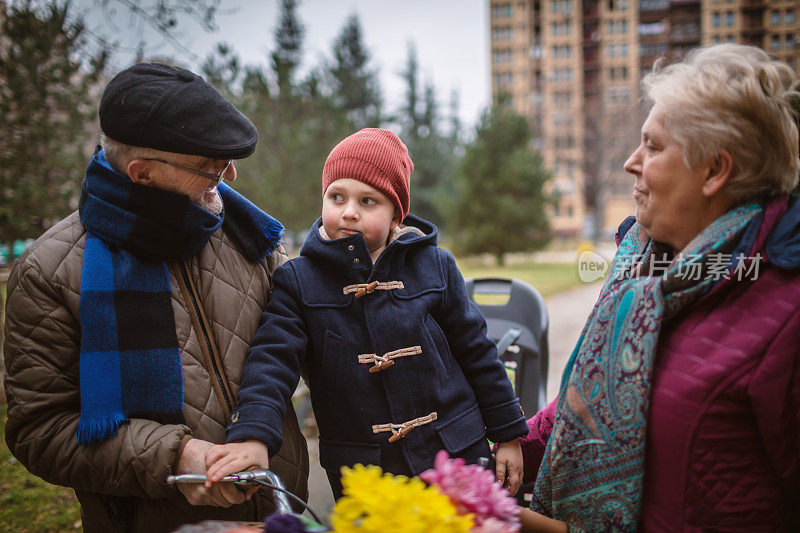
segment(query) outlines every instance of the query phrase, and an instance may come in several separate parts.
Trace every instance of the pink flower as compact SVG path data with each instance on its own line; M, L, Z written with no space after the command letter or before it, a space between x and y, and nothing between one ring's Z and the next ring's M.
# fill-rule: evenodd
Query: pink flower
M510 524L495 518L488 518L479 525L473 527L470 533L514 533L518 532L520 528L519 524Z
M460 514L470 513L474 515L476 526L481 526L490 519L497 519L487 525L490 529L473 529L480 532L493 533L519 531L518 508L514 499L508 495L507 490L496 480L493 472L476 465L467 465L463 458L450 459L446 450L441 450L436 455L434 467L422 473L418 476L429 484L434 484L451 499ZM509 529L495 529L495 522L504 523Z

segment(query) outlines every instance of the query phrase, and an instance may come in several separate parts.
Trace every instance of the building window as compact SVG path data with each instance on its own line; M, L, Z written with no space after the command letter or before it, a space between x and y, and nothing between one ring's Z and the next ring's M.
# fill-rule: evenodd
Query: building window
M556 14L570 15L572 10L571 0L551 0L550 4L551 8L551 13Z
M626 104L630 102L630 89L627 87L611 87L606 90L606 100L609 104L614 105Z
M572 100L572 95L571 91L553 91L553 100L555 104L566 105L570 104Z
M784 23L788 25L794 23L795 21L795 11L791 9L785 12Z
M612 80L623 80L628 78L628 69L627 65L622 67L613 67L609 69L609 78Z
M493 62L499 64L504 63L508 63L513 61L513 53L511 49L502 49L493 51Z
M498 87L505 87L509 86L513 84L513 74L510 72L505 72L503 73L499 73L495 74L494 79L495 85Z
M571 25L569 21L561 23L551 23L551 34L554 36L564 35L568 35L571 31Z
M789 50L793 49L795 45L794 35L792 34L786 34L785 41L785 47L788 51Z
M573 122L573 115L570 113L552 113L552 119L554 126L567 127L571 126Z
M492 18L498 19L499 18L507 18L511 17L513 13L513 9L512 5L508 4L504 4L500 5L492 5Z
M627 43L610 43L606 45L606 51L607 57L611 58L620 57L627 57L628 49Z
M772 10L770 14L770 24L774 26L776 25L780 25L781 23L781 15L780 11L776 10Z
M567 135L565 136L559 136L555 137L555 149L569 149L574 147L574 139L572 135Z
M718 12L716 12L712 14L712 26L715 27L720 27L721 23L721 14Z
M552 47L552 57L555 59L569 58L571 54L571 49L570 45L557 45Z
M492 35L492 41L502 41L511 40L513 36L512 28L509 26L505 26L503 27L497 27L493 28Z
M571 68L561 68L559 69L554 69L551 77L551 81L556 82L571 81L572 79L573 73Z
M780 36L778 35L772 35L771 38L770 43L770 47L772 50L776 50L780 48Z
M734 26L735 17L734 12L727 12L726 15L726 27L730 27Z
M607 33L612 34L619 33L623 34L627 32L627 20L611 20L607 21Z

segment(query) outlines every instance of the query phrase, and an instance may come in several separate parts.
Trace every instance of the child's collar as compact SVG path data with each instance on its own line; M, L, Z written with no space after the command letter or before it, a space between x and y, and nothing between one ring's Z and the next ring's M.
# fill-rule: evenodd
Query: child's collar
M388 244L396 240L403 235L408 234L414 234L421 237L425 236L424 232L418 228L413 226L405 226L399 223L389 234L388 240L387 244ZM328 241L332 240L325 231L324 226L320 224L318 232L321 238Z

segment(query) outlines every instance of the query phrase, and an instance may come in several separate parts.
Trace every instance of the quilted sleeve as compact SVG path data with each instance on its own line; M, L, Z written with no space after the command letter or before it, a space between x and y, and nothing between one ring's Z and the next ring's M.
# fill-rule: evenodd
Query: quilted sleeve
M791 516L787 517L792 525L787 530L800 530L800 314L794 312L791 318L772 342L759 366L753 375L748 387L748 391L764 446L773 469L783 488L785 507Z
M88 446L79 446L75 437L80 411L79 369L80 326L77 319L65 304L65 295L71 290L46 279L33 263L23 262L17 264L9 280L7 292L6 335L4 353L7 375L5 384L8 402L8 418L6 428L6 441L11 451L28 470L48 482L94 493L155 498L174 496L177 490L165 484L166 476L172 472L182 437L188 434L188 427L180 425L164 425L148 420L134 419L122 426L114 437Z
M486 321L478 308L468 297L464 280L456 265L452 255L442 250L446 283L446 290L441 309L435 317L437 322L442 328L454 356L475 393L487 431L487 437L494 442L507 442L524 435L528 432L522 410L503 365L499 360L494 342L488 338Z

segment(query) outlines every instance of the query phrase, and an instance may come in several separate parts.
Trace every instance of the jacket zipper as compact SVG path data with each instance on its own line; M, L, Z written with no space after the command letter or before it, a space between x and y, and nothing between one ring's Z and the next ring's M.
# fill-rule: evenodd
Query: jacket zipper
M219 385L229 413L233 411L232 403L226 391L226 386L223 380L215 358L213 347L200 311L200 308L194 293L193 287L190 283L188 272L183 261L179 261L179 269L191 301L198 319L203 337L205 341L211 363L215 377Z

